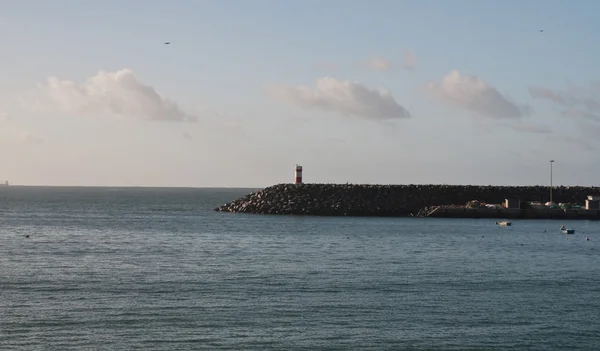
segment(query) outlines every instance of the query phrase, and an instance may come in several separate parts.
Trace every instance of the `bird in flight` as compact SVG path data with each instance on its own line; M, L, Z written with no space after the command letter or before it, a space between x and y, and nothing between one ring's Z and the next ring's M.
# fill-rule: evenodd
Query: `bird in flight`
M171 43L169 42L165 42L164 45L169 45Z
M544 29L542 29L538 31L543 32L544 32Z

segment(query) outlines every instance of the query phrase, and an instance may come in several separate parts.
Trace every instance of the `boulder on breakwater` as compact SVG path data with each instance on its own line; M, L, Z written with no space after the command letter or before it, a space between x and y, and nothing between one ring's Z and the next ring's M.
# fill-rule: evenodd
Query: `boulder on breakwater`
M485 186L463 185L379 185L357 184L278 184L252 193L214 209L216 211L240 213L298 215L351 216L407 216L415 214L426 207L445 205L463 205L473 199L483 203L501 203L507 198L514 198L523 201L540 201L544 202L549 200L549 186ZM553 188L553 202L558 202L583 204L587 196L600 194L600 187L562 186Z

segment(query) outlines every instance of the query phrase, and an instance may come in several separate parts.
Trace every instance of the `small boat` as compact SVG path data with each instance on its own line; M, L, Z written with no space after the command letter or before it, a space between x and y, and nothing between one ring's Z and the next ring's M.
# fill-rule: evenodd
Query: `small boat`
M575 230L573 229L568 229L564 226L566 225L562 225L560 229L562 234L574 234L575 232Z
M499 221L501 222L496 221L496 224L500 226L511 226L512 224L511 222L507 221Z

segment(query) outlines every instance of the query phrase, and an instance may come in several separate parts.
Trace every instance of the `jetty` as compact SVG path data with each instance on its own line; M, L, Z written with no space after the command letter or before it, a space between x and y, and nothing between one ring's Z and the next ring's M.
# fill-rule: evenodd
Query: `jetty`
M496 218L515 219L519 218L540 219L600 219L600 197L595 195L600 193L600 187L560 186L552 188L554 202L549 202L549 188L545 186L487 186L465 185L397 185L345 184L315 184L298 182L274 185L252 193L215 208L214 211L238 213L284 215L345 216L413 217L434 218Z

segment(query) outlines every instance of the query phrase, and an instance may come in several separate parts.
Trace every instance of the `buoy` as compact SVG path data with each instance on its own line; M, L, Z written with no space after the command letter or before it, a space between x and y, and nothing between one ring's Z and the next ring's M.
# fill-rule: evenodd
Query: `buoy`
M588 235L586 238L586 241L589 241L590 239L590 238Z

